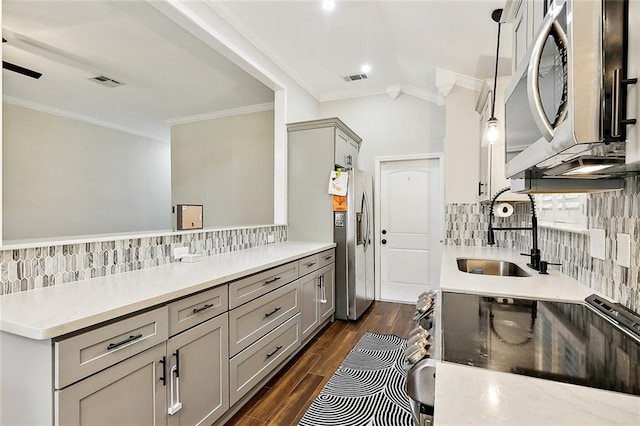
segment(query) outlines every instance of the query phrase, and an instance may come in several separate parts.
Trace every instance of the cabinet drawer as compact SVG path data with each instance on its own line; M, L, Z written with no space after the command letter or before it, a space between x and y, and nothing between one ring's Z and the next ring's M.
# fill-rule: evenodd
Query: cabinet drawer
M228 307L227 285L223 285L176 301L169 304L169 335L172 336L189 328L227 311Z
M300 316L296 315L292 318L234 357L229 361L230 375L230 405L234 404L279 365L285 359L295 351L300 346Z
M233 356L284 322L299 311L299 286L297 281L278 289L253 301L239 307L229 312L229 355Z
M335 262L335 250L333 249L329 249L318 254L318 260L317 269L319 269L334 262Z
M320 260L320 254L318 253L301 259L298 261L299 265L299 276L301 277L314 271L318 269Z
M271 291L288 283L293 281L298 278L298 262L290 262L290 263L271 269L234 282L229 284L229 309L232 309L250 301Z
M59 341L54 343L55 359L55 389L60 389L82 378L94 373L167 340L168 336L168 311L167 306L132 317Z

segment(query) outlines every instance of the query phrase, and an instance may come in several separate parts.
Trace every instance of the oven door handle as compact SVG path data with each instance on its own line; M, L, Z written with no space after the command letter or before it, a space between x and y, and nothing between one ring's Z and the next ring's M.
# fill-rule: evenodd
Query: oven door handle
M545 20L541 30L533 46L527 74L527 91L530 108L536 125L545 139L551 141L555 132L555 126L559 125L565 118L567 111L567 89L568 79L567 54L566 50L568 45L566 35L553 15L548 15ZM539 81L540 66L545 45L548 37L552 32L555 33L556 39L564 51L562 53L562 65L564 68L564 76L563 101L559 108L555 123L550 122L545 113L540 94Z

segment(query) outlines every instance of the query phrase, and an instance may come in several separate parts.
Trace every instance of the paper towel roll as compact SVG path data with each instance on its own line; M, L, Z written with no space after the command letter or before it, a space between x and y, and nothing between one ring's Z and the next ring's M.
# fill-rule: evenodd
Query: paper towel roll
M496 216L501 217L508 217L512 215L514 211L514 209L512 205L508 203L504 202L501 202L503 203L499 203L494 209L494 212Z

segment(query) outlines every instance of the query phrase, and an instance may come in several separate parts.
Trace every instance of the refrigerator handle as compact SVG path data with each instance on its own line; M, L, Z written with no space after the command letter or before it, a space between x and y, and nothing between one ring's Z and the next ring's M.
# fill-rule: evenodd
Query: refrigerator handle
M370 221L371 217L368 199L366 189L363 193L364 208L364 213L366 224L366 232L364 238L364 250L366 251L370 245L371 231Z

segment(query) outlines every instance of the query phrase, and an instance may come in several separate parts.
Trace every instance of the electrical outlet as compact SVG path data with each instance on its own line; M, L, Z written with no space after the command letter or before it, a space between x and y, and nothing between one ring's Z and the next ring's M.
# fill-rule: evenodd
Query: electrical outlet
M631 242L629 234L623 234L617 233L617 250L616 263L621 266L629 268L631 258L630 254L631 248Z
M173 251L174 259L180 259L189 255L189 247L175 247Z
M589 232L590 255L595 258L603 260L605 259L606 252L605 247L605 229L590 229Z
M267 243L274 243L275 241L275 235L273 233L269 233L267 237Z

